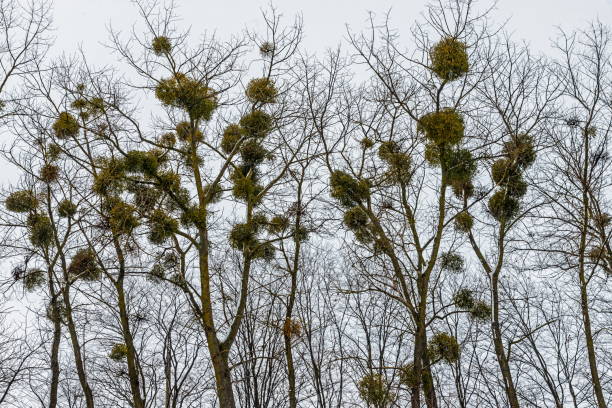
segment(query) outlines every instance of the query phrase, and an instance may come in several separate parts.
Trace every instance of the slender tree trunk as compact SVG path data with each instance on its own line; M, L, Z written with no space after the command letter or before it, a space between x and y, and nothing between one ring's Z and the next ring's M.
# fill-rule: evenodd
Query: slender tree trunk
M415 370L422 386L427 408L437 408L437 400L432 376L430 366L430 362L427 350L426 317L426 296L421 292L421 303L419 309L418 327L415 342L415 350L414 361L419 361L419 366L417 370L415 363ZM421 392L418 388L415 390L413 388L413 399L412 406L415 407L420 403L420 398L414 399L415 391L417 395ZM426 293L426 288L420 291Z
M56 408L57 404L60 369L59 362L59 353L61 338L61 318L56 291L53 282L53 274L49 269L48 274L48 282L51 299L51 308L50 312L53 323L53 337L50 356L51 382L50 385L49 408Z
M78 378L84 394L87 408L93 408L95 407L93 395L92 391L88 383L84 366L81 349L75 325L72 316L72 311L68 283L63 292L63 299L66 310L67 324L72 346Z
M115 284L117 295L118 307L123 338L127 349L127 356L126 356L130 386L133 402L135 408L145 408L145 402L141 394L139 372L137 364L136 350L134 344L129 322L129 318L125 296L124 284L125 270L125 261L121 247L117 237L113 237L115 247L119 261L119 275Z
M134 345L133 339L129 324L128 313L125 299L125 295L123 285L123 280L117 282L116 286L118 297L118 304L123 337L127 348L127 355L126 357L131 391L135 408L145 408L145 403L141 395L140 388L139 373L136 362L136 351Z
M226 347L223 347L217 336L214 322L210 288L210 279L208 267L208 256L207 233L204 228L200 228L200 235L202 240L201 247L199 251L201 295L200 295L202 318L202 322L207 342L207 345L215 376L216 392L219 403L219 408L236 408L232 385L231 372L228 362L231 340ZM237 313L244 313L240 311Z
M508 361L506 354L500 327L499 316L499 291L498 286L499 272L495 271L493 274L491 282L492 298L492 312L491 325L494 347L497 360L500 368L509 405L512 408L519 408L519 403Z
M300 237L294 237L295 252L293 259L293 264L290 269L291 279L291 284L283 329L283 333L285 348L285 354L288 376L288 390L289 408L297 408L296 379L293 357L292 342L292 335L291 331L286 329L291 327L292 323L292 316L297 289L297 276L299 265L300 254L301 246ZM301 227L301 183L300 181L297 193L298 199L296 202L297 212L294 231L299 231Z
M593 339L588 301L588 295L587 290L588 282L585 271L585 258L589 220L589 192L590 188L589 177L590 177L589 170L589 135L585 130L584 147L584 159L582 171L582 202L583 212L579 250L579 261L578 270L580 287L581 303L581 312L583 320L586 346L593 389L596 399L598 408L607 408L601 385Z
M580 280L581 304L581 309L583 320L585 337L590 371L592 379L594 393L596 397L598 408L607 408L599 376L597 364L597 359L595 351L592 332L588 302L586 282L584 278L584 273L580 273Z
M288 376L288 390L289 408L297 408L296 383L295 369L294 365L292 347L292 333L286 330L287 327L291 327L292 319L292 313L294 305L296 289L297 288L296 279L296 271L291 271L291 290L289 296L289 303L286 311L283 334L285 347L285 354Z

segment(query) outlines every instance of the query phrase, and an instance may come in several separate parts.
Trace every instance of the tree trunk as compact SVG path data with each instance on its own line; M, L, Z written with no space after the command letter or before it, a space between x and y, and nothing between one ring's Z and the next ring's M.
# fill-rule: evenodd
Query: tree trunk
M63 298L66 309L67 320L67 324L72 346L78 378L83 391L87 408L94 408L94 400L92 391L87 380L80 346L77 331L72 316L71 304L68 286L65 286L63 293Z
M495 272L492 277L491 287L492 293L492 315L491 322L492 334L496 357L500 368L509 405L512 408L519 408L519 402L506 355L501 332L499 320L499 296L498 285L499 273Z
M593 390L596 398L598 408L607 408L598 372L597 361L593 339L588 301L587 289L587 285L584 272L584 267L581 267L579 272L581 300L581 311L583 320L586 345L590 371L593 386Z
M130 386L133 402L135 408L145 408L145 402L141 395L139 376L139 371L137 365L136 351L134 345L133 337L130 329L128 312L124 289L125 267L125 261L122 249L119 241L117 237L113 235L113 240L119 263L119 272L115 286L117 297L120 320L123 338L127 349L127 354L126 356Z
M49 401L49 408L56 408L57 404L60 369L59 362L59 351L61 339L61 318L56 291L53 282L53 276L51 271L49 269L48 274L49 289L51 297L50 312L53 323L53 337L50 355L50 361L51 377Z
M217 343L216 347L211 347L209 341L209 349L212 359L213 367L215 374L217 396L219 401L219 408L235 408L236 406L233 392L233 388L230 368L228 362L228 350L222 351L217 341L212 343Z
M125 300L125 297L122 280L116 284L116 286L118 297L118 304L123 337L127 348L127 355L126 357L131 391L135 408L145 408L145 403L140 393L139 373L136 362L136 354L133 339L129 325L128 313Z

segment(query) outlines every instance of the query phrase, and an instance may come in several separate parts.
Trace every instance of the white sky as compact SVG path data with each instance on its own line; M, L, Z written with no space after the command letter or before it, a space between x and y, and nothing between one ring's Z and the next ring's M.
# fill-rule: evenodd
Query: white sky
M277 0L272 2L279 11L288 17L301 12L305 25L305 44L308 50L313 52L336 46L344 37L346 32L345 24L349 24L355 30L364 28L368 10L381 14L392 8L392 25L400 29L409 27L424 9L426 0ZM606 24L612 24L612 0L499 0L494 16L500 22L510 17L507 27L514 35L515 40L525 39L539 51L546 51L558 25L568 30L584 26L597 17ZM112 22L113 28L127 30L138 17L135 8L129 0L55 0L54 16L57 40L56 49L71 53L81 44L94 63L112 62L99 43L107 40L107 25ZM215 30L223 37L260 23L260 9L270 4L270 0L175 0L185 27L192 27L194 35L207 30ZM490 6L494 0L480 0L480 6Z

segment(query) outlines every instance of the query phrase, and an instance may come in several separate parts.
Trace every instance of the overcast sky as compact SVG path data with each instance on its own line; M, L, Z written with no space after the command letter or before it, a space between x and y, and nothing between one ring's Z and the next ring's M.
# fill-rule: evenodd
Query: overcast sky
M392 8L392 25L400 29L409 27L424 9L427 0L279 0L272 2L286 17L301 12L305 25L305 44L308 50L314 52L335 46L345 36L347 23L355 30L364 28L368 10L381 14ZM500 22L510 18L507 28L513 33L515 39L525 39L538 51L546 51L558 25L567 30L584 26L597 17L606 24L612 24L612 0L499 0L494 16ZM54 16L57 40L56 49L70 53L82 45L88 56L99 64L109 58L99 44L107 39L107 26L110 22L117 29L128 29L138 16L135 8L130 0L55 0ZM271 3L267 0L175 0L179 8L178 13L185 27L191 26L195 34L208 30L216 30L222 37L238 32L246 26L254 26L261 22L260 9ZM491 5L493 0L480 0L480 5Z

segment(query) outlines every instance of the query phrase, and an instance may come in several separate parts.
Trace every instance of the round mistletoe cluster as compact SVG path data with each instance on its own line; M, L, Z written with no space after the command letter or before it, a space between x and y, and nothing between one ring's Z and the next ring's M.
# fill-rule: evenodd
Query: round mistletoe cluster
M98 265L95 253L90 249L79 249L72 258L71 262L68 268L68 274L73 279L82 279L88 281L98 280L103 272Z
M345 226L354 233L357 240L363 243L369 243L373 241L375 236L372 230L372 226L367 213L363 208L370 196L370 186L368 180L359 180L344 171L337 170L332 172L330 179L331 196L342 206L346 208L343 219ZM396 153L387 152L383 149L383 156L388 158Z
M149 229L148 239L155 244L163 244L178 228L178 221L158 207L164 193L173 196L183 204L183 208L188 208L189 194L181 188L180 177L175 171L166 169L167 155L162 149L153 149L148 151L133 150L126 152L124 158L100 158L97 163L100 168L95 177L92 189L102 198L104 223L114 235L131 235L135 228L139 227L141 216L146 218ZM124 196L126 192L131 193L131 202L126 202Z
M283 329L283 333L286 337L293 338L297 338L301 336L302 332L302 322L298 319L294 319L288 318L284 321L282 331Z
M450 363L458 361L460 354L460 346L455 337L447 333L441 332L433 336L429 342L428 347L428 353L433 361L437 361L444 360Z
M109 358L116 361L120 361L126 358L128 351L128 347L124 344L118 343L113 345L109 354Z
M414 367L414 363L411 362L400 368L399 379L400 384L404 385L409 388L413 388L419 385L423 381L419 381L419 378Z
M44 271L39 269L32 269L27 272L23 277L23 284L24 288L28 291L32 291L38 287L42 286L46 280L46 275Z
M173 77L159 81L155 91L156 96L164 105L181 109L187 112L193 121L204 120L210 120L214 111L217 107L217 101L215 92L200 81L188 77L181 73L177 73Z
M463 198L467 198L473 195L474 189L472 181L477 169L476 162L471 152L464 148L458 147L464 138L464 122L462 116L455 109L448 108L429 113L421 117L417 125L417 130L424 135L426 141L424 155L429 164L442 169L443 181L446 185L450 185L457 196Z
M455 252L445 252L440 255L439 259L440 263L440 269L455 273L459 273L464 271L465 265L465 261L463 257L459 254Z
M28 190L23 190L11 193L5 200L5 205L7 209L12 212L24 213L31 212L35 211L39 204L38 200L36 196L32 191Z
M158 36L153 39L151 46L153 51L157 56L161 56L167 54L169 54L172 49L172 45L168 37L162 36Z
M11 193L6 199L5 204L8 211L19 213L27 213L26 225L29 233L30 242L37 247L46 247L50 245L53 239L54 230L50 218L38 211L39 203L38 199L32 191L28 190L22 190Z
M454 294L453 299L457 308L468 311L472 319L482 321L489 320L491 313L491 309L488 303L484 301L476 299L472 290L463 287Z
M396 398L395 394L391 392L389 385L384 377L380 374L371 373L363 377L358 384L358 392L363 401L375 407L386 407L391 405Z
M431 69L439 78L445 81L453 81L461 77L467 73L469 69L469 63L466 44L453 37L447 37L438 42L430 51Z
M61 112L52 127L56 137L59 139L66 139L74 137L78 134L80 128L77 119L73 115L68 112Z
M274 258L275 250L274 246L270 243L259 239L259 235L263 232L264 228L269 225L266 217L262 214L255 214L245 223L238 223L234 225L229 235L229 240L232 247L243 252L252 259L262 259L269 261Z
M392 184L399 184L406 185L410 180L412 174L411 157L406 153L402 152L400 147L396 142L388 141L381 144L378 151L378 156L388 165L388 170L385 175L385 179ZM370 142L369 138L362 140L362 144L366 149Z
M492 179L499 188L491 197L488 203L488 207L491 214L497 221L504 222L512 219L518 214L520 207L519 199L525 195L527 191L527 185L523 178L523 173L525 169L532 165L535 160L536 156L532 138L525 134L513 135L511 140L505 143L502 152L504 157L493 163L491 171Z

